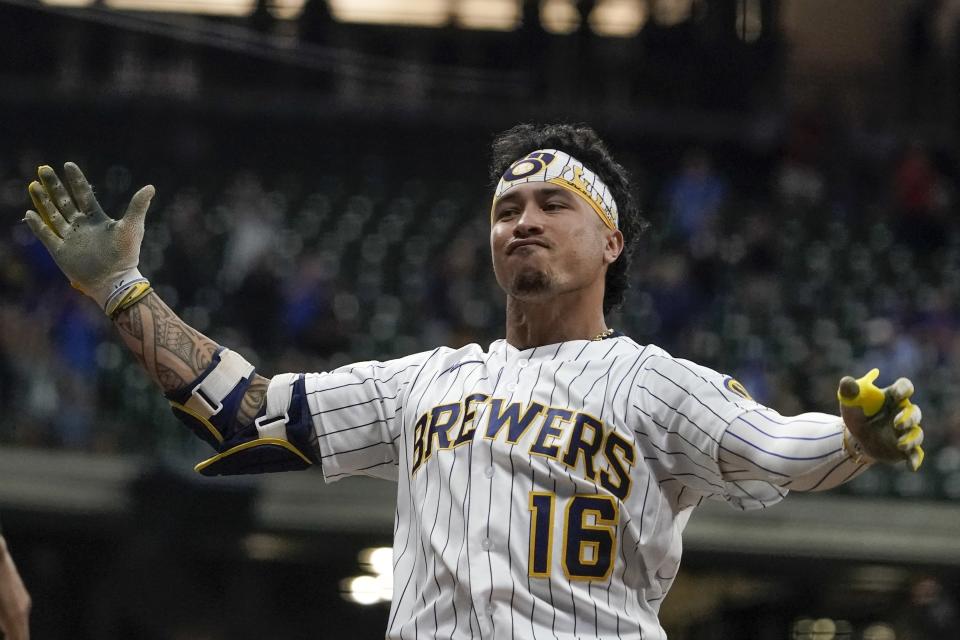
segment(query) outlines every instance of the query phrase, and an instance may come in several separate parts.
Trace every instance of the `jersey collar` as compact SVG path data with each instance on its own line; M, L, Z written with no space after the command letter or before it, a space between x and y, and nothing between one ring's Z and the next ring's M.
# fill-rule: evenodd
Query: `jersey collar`
M510 344L504 339L499 339L490 344L488 351L490 354L497 355L506 360L518 358L533 361L544 361L551 360L572 361L577 359L589 349L590 345L606 345L616 351L623 341L616 338L627 338L622 332L616 331L614 333L600 341L584 340L574 340L523 349L519 349ZM610 345L614 340L617 345Z

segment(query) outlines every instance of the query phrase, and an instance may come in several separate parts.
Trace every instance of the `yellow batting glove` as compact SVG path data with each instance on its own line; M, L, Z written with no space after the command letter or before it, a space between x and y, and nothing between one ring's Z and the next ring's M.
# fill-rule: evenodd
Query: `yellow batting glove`
M879 369L874 369L858 379L848 376L841 379L837 394L842 418L845 424L844 445L850 454L856 458L894 463L905 459L913 471L919 470L924 458L924 452L921 446L924 434L920 424L922 415L919 407L909 400L915 390L910 380L902 377L888 387L880 388L873 384L879 375Z

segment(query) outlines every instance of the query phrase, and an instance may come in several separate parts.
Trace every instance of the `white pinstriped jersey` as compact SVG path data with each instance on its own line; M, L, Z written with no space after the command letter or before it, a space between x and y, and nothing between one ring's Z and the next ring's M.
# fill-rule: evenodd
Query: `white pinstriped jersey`
M694 506L709 497L722 498L741 508L761 507L781 500L791 482L798 489L828 488L846 480L859 470L842 451L839 418L816 413L788 419L738 394L728 377L621 336L600 341L572 341L519 351L501 339L488 347L441 348L388 362L360 363L328 373L306 375L306 387L326 481L365 474L398 482L394 548L394 591L387 638L665 638L656 614L678 570L682 533Z

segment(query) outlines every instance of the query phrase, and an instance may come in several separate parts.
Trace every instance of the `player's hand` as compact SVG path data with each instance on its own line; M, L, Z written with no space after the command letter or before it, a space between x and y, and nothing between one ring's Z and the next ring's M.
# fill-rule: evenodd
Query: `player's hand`
M878 388L873 384L879 375L879 369L874 369L858 380L848 376L840 381L838 396L842 418L847 429L853 438L844 442L848 445L861 450L866 456L875 460L891 463L906 460L912 470L916 471L922 463L924 454L921 444L923 439L920 408L909 401L915 389L909 379L901 378L886 388Z
M141 243L144 232L144 218L155 191L152 184L141 188L133 197L122 219L115 220L106 215L97 200L90 185L77 165L69 162L64 165L65 185L51 167L44 165L38 169L39 181L30 183L28 190L36 210L27 211L25 221L43 244L74 287L95 300L106 310L108 302L115 293L127 286L133 278L144 279L137 270Z
M29 614L31 606L31 599L23 584L11 557L7 552L5 540L0 535L0 631L7 640L29 640Z

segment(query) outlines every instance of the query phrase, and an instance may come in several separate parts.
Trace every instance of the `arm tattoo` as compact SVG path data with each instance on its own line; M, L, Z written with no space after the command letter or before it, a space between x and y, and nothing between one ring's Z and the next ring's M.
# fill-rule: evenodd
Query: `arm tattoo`
M157 334L157 342L165 347L173 354L185 362L189 362L193 353L193 343L188 334L172 323L165 323L156 325Z
M122 313L116 319L117 328L122 332L139 338L143 338L143 330L139 307L135 305Z
M257 375L246 392L242 400L241 405L238 411L238 420L243 424L248 424L253 422L257 414L264 403L267 389L269 381L264 377Z
M163 389L178 389L184 387L189 381L184 379L174 371L162 364L158 363L157 366L157 379Z
M210 364L218 345L213 341L186 324L163 302L155 292L151 292L140 301L119 314L114 321L124 343L132 352L154 382L166 393L179 389L197 378ZM243 424L250 424L264 403L268 379L257 375L244 397L237 415Z

